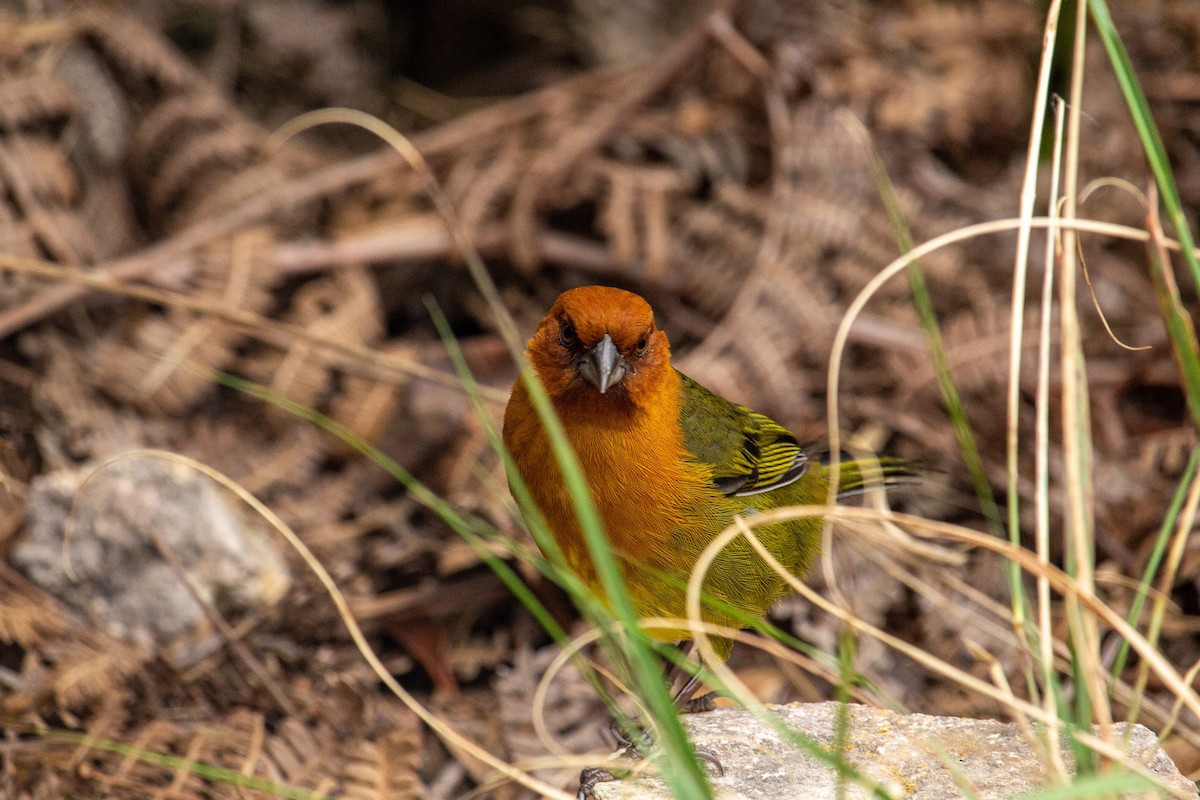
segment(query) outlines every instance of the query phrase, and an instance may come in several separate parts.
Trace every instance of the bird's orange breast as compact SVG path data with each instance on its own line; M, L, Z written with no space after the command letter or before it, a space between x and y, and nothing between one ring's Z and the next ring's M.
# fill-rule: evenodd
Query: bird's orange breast
M711 477L686 451L679 422L680 379L672 369L653 401L637 406L614 404L612 398L590 393L556 400L555 406L582 468L614 553L627 562L678 571L678 543L696 521L691 518L695 509L718 497L711 487ZM575 512L546 435L532 407L523 383L517 382L506 413L503 436L518 469L568 561L569 566L591 583L596 579Z

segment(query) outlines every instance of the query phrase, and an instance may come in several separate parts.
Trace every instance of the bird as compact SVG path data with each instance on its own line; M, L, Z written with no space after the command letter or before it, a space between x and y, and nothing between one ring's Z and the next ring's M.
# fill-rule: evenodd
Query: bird
M637 615L680 619L680 626L648 630L655 639L679 643L693 637L684 621L686 586L700 553L735 520L785 506L827 503L829 494L829 466L785 427L763 414L719 396L673 367L668 334L657 326L651 305L636 293L608 286L585 286L564 291L555 301L529 341L525 354L551 401L574 450ZM519 378L511 390L501 433L515 469L545 521L569 568L594 590L601 589L576 512L526 384ZM704 603L700 617L708 622L742 629L747 619L761 617L790 590L787 581L759 556L745 537L736 537L716 556L703 581L702 592L716 602ZM820 552L822 518L809 516L754 527L758 539L789 573L802 577ZM839 493L863 488L867 471L851 460L842 464ZM713 638L718 656L727 658L733 645L729 639ZM676 704L686 703L690 680L676 696ZM884 463L884 474L900 472Z

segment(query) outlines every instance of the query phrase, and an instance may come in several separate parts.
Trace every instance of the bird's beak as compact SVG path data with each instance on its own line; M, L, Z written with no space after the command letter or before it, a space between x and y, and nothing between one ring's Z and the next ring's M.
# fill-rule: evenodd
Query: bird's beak
M621 381L627 372L627 363L618 350L609 334L605 334L599 342L583 354L579 366L579 370L583 377L599 389L602 395L607 389Z

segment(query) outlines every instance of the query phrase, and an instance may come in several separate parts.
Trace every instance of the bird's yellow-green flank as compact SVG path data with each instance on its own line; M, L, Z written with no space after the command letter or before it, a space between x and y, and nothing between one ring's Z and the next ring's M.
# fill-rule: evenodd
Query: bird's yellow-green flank
M828 500L828 467L807 456L792 433L767 417L714 394L671 367L668 336L656 327L650 306L638 295L609 287L584 287L561 294L529 343L527 355L548 392L577 456L638 615L685 618L684 591L699 554L739 516L785 506L824 503ZM518 470L571 568L596 589L599 585L575 513L545 432L521 381L516 382L506 411L502 435ZM789 589L785 580L756 555L745 537L737 537L716 557L703 584L704 594L751 617L760 616ZM759 540L792 574L803 575L820 549L822 519L807 517L754 528ZM705 604L704 620L741 628L746 620ZM685 627L649 632L671 642L691 638ZM850 463L838 488L853 488L861 482L861 473ZM730 642L713 642L727 656Z

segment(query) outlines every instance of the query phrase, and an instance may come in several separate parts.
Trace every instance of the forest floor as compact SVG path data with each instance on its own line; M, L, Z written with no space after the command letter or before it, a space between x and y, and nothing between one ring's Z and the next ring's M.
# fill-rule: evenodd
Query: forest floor
M135 450L169 450L224 474L285 521L334 579L386 668L419 702L487 751L515 763L551 752L532 722L536 711L565 752L603 751L608 716L589 685L569 669L555 676L541 709L538 685L560 650L486 562L493 555L512 566L564 626L580 632L571 602L505 542L529 546L483 420L498 421L517 368L421 174L374 135L348 124L323 125L282 141L272 133L302 112L334 107L363 109L412 139L526 336L562 289L591 282L629 287L650 300L681 369L720 394L772 415L807 441L828 442L827 377L836 329L852 300L901 251L873 174L873 145L915 242L1019 212L1044 21L1039 3L748 0L668 18L664 4L490 0L145 1L51 13L58 4L0 0L0 698L0 795L12 797L243 797L231 777L197 774L195 762L339 797L460 797L489 780L490 766L434 736L369 667L316 574L259 516L191 470ZM1142 243L1090 235L1080 242L1087 278L1078 295L1094 443L1095 558L1098 590L1113 609L1127 613L1196 440ZM842 441L919 463L923 479L890 499L898 510L988 531L905 277L883 284L850 331L837 400ZM1004 566L991 554L948 546L906 559L848 531L810 583L849 602L855 615L988 682L999 668L1019 688L1027 665L1013 639ZM985 476L1001 508L1016 500L1025 543L1035 530L1033 447L1021 448L1016 498L1007 496L1006 437L1015 230L939 248L920 263ZM1161 0L1113 10L1174 165L1184 209L1200 209L1200 4ZM1079 173L1085 217L1144 228L1149 170L1103 47L1088 40ZM891 707L931 714L1010 718L1006 707L864 637L855 666ZM1158 649L1182 672L1200 660L1200 545L1180 550ZM325 415L393 460L488 540L475 547L431 503L327 430L214 376L216 369ZM797 673L746 647L730 662L765 702L829 700L836 675ZM1018 400L1019 440L1033 441L1044 239L1034 236ZM771 621L826 653L838 650L843 624L796 598L775 609ZM1164 743L1184 773L1200 773L1200 720L1186 712ZM444 314L482 390L473 407L434 324L431 307ZM179 575L209 555L203 538L214 524L236 537L225 561L187 585ZM1140 719L1161 731L1175 698L1151 679ZM1051 530L1061 529L1062 450L1050 447ZM118 541L113 514L143 539ZM493 797L522 798L529 791L507 783ZM567 787L571 768L538 773Z

